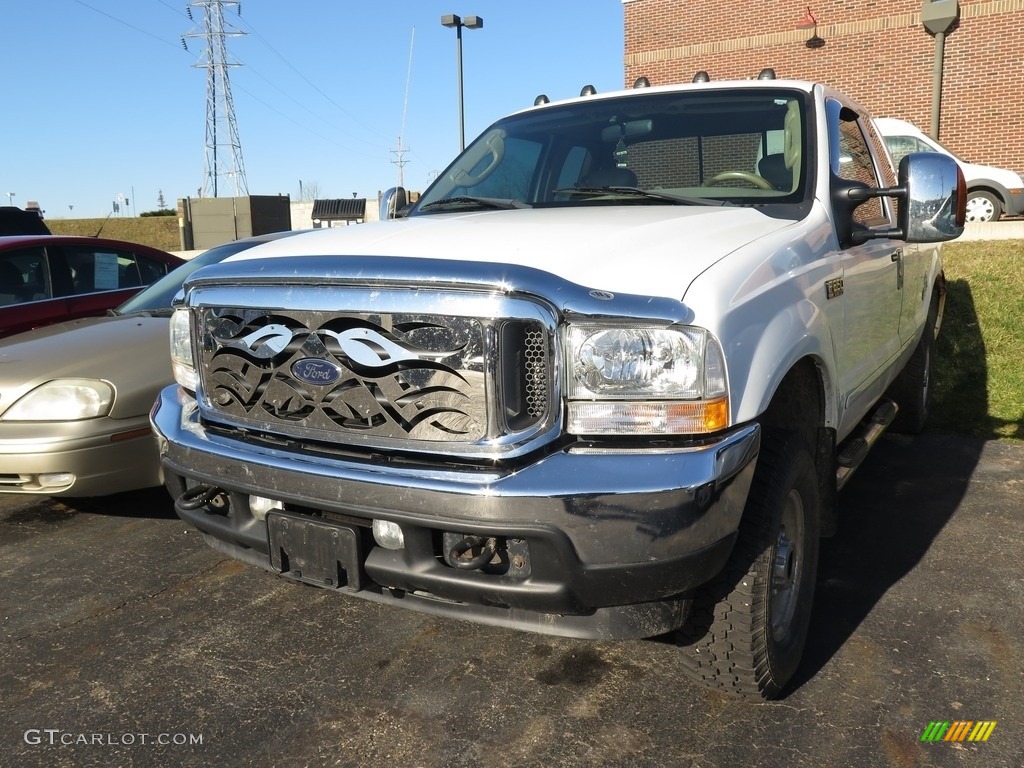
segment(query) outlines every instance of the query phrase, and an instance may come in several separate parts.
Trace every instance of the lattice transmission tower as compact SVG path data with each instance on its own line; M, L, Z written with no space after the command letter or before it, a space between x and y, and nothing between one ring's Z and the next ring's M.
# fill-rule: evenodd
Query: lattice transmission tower
M204 179L200 192L200 197L218 197L221 190L220 179L227 179L233 184L235 197L249 195L229 77L229 68L239 64L228 59L226 37L246 34L224 21L224 6L236 6L237 14L241 13L240 3L235 0L195 0L186 6L189 17L195 20L191 9L201 9L203 16L201 27L197 26L181 38L183 45L189 50L184 38L200 38L205 45L193 67L207 69L206 121Z

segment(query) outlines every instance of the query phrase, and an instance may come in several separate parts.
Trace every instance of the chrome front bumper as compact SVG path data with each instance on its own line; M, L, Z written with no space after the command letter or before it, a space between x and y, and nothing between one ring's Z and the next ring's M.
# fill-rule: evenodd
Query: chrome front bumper
M227 508L177 509L180 516L201 530L213 546L272 571L267 523L249 512L249 495L279 500L290 514L355 521L361 541L360 576L345 591L434 613L558 634L591 637L648 636L672 629L685 618L685 593L716 575L730 553L749 488L759 444L759 427L752 423L700 447L652 452L568 448L507 468L406 465L317 457L250 444L212 434L200 424L194 401L174 386L163 390L151 414L168 488L177 499L189 484L203 483L223 490ZM461 571L447 565L436 549L445 533L499 537L524 542L529 564L521 577ZM405 531L406 548L396 551L374 545L368 529L372 520L393 521Z

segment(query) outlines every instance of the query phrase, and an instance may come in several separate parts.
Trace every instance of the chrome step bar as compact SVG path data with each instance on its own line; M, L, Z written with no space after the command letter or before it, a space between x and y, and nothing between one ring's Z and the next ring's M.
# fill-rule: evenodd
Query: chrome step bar
M898 411L898 406L891 400L883 399L861 423L856 431L848 437L838 449L836 475L837 489L842 489L866 457L874 445L893 421Z

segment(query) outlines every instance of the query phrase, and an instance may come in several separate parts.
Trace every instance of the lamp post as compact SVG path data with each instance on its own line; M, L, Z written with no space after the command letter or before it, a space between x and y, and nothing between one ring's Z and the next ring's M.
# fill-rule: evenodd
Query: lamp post
M13 197L14 199L16 193L12 192L7 192L6 194L8 198L8 203L9 205L13 205Z
M959 19L960 13L958 0L924 0L922 7L922 22L927 32L935 38L935 53L933 69L933 89L930 134L932 138L938 140L939 136L941 100L944 59L944 47L945 39Z
M460 130L460 152L465 147L463 80L462 53L462 28L478 29L483 27L483 18L478 16L468 16L464 18L454 14L448 14L441 17L441 22L443 26L456 29L457 37L457 57L458 91L459 120Z

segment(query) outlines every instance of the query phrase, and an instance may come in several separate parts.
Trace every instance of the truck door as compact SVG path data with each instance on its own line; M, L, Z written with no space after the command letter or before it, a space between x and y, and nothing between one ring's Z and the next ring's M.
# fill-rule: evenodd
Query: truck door
M924 314L927 312L930 298L927 294L931 261L935 258L940 244L903 244L900 271L897 277L899 286L901 309L899 324L900 343L905 346L915 339L916 330L922 326ZM888 187L895 187L898 182L894 165L898 161L895 154L891 155L893 162L889 162L888 140L878 132L873 121L862 121L862 127L870 144L875 150L882 183ZM904 152L898 156L902 157L908 152Z
M847 409L840 432L858 421L887 385L884 369L898 353L905 243L880 237L860 243L840 242L845 325L843 337L838 352L840 384ZM884 163L891 176L891 166L886 156L871 146L857 110L831 99L828 104L831 173L845 180L862 182L876 189L888 181L880 166ZM883 230L895 228L895 212L888 198L872 198L854 209L854 227Z

